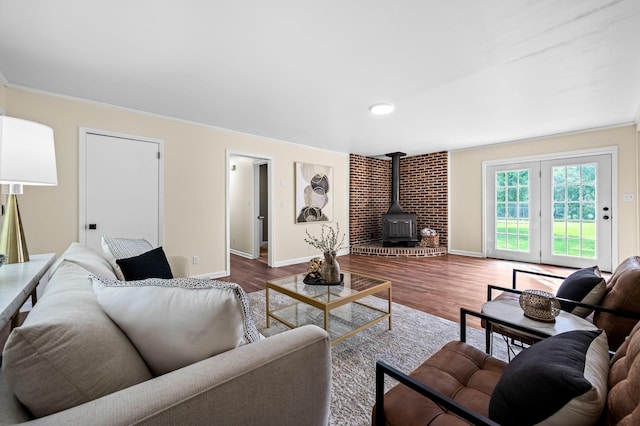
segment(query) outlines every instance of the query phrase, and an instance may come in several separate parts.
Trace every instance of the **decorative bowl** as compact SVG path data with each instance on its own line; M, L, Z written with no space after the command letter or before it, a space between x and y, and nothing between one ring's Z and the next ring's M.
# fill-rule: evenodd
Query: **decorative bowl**
M529 289L523 291L519 298L519 303L524 312L524 315L529 318L537 321L548 322L554 322L556 317L560 314L560 304L553 294L541 290Z

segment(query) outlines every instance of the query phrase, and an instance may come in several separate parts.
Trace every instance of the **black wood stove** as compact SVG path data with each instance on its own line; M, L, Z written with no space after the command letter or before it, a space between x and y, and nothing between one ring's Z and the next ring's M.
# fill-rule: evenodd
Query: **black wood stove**
M403 152L387 153L385 155L392 158L392 196L391 205L386 214L382 215L382 234L383 246L402 246L413 247L418 243L417 228L417 214L405 213L399 203L399 187L400 157L407 155Z

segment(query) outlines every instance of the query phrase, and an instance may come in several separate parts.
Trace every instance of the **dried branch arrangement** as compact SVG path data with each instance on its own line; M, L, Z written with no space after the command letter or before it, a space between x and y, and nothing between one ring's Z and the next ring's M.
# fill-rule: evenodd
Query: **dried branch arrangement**
M328 251L337 251L343 248L343 243L345 238L345 234L340 235L339 223L336 222L336 226L335 230L332 226L324 225L321 226L321 234L319 238L310 235L307 229L305 230L307 237L303 240L313 247L318 249L323 252Z

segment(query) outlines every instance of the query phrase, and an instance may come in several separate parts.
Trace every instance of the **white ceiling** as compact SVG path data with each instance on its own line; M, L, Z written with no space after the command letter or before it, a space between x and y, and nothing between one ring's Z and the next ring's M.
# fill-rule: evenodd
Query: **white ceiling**
M270 1L212 0L168 1L0 0L0 70L9 86L32 88L336 151L372 155L401 150L413 155L635 122L640 104L640 0L274 0ZM377 100L395 103L396 111L387 116L372 116L366 108Z

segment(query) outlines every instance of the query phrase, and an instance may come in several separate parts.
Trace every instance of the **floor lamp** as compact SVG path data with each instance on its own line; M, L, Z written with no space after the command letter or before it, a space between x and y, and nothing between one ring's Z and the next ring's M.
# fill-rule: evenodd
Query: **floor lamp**
M6 263L19 263L28 261L29 257L17 200L17 195L22 194L23 185L57 185L57 177L53 131L50 127L30 121L6 116L0 116L0 183L8 184L9 190L6 209L0 233L0 253L7 256Z

